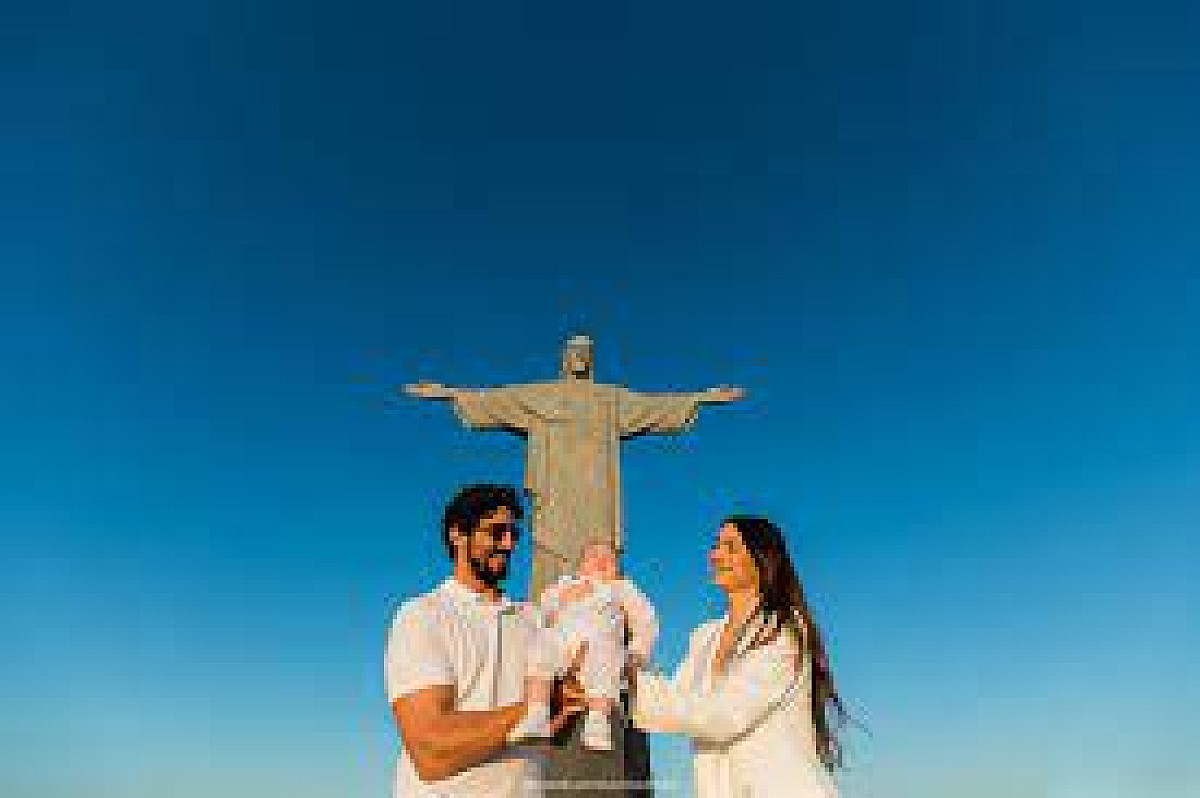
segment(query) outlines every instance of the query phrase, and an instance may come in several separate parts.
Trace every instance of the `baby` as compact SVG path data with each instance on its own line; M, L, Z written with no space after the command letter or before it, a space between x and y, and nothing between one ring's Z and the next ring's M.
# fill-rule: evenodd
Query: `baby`
M655 610L643 593L619 574L618 555L611 540L593 539L582 550L575 575L567 575L545 588L540 598L541 632L538 651L532 653L525 685L529 702L527 714L509 734L509 740L548 736L551 683L573 663L583 642L587 642L579 674L588 704L582 735L583 746L596 750L611 750L613 746L609 717L618 701L624 666L628 663L637 668L649 661L659 629ZM627 651L624 644L624 631L627 623L631 635Z

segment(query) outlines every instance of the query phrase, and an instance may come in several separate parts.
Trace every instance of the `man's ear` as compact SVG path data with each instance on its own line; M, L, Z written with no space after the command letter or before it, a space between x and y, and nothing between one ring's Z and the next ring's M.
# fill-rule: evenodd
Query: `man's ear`
M449 537L451 541L452 547L457 549L457 543L464 540L464 536L461 532L459 525L451 525L449 528Z

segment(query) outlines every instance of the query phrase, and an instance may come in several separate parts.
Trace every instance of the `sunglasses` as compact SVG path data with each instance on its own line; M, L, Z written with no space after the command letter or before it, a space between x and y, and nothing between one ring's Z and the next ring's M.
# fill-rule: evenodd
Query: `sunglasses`
M476 530L488 535L493 543L500 543L506 535L515 543L521 538L521 527L517 524L509 522L496 522L490 523L480 524Z

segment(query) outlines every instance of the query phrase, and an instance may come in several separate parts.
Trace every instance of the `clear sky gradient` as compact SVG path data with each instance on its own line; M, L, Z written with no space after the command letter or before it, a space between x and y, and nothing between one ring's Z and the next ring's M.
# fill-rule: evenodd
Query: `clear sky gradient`
M661 607L663 664L673 666L693 625L722 611L703 556L722 514L761 511L781 522L827 638L842 692L871 734L853 733L846 798L1184 798L1200 791L1197 603L1200 515L1200 16L1191 2L625 3L38 3L0 4L0 335L6 439L0 455L0 795L16 798L338 798L387 795L395 742L381 683L381 650L390 609L447 572L435 522L446 497L464 481L521 479L519 441L461 430L447 406L389 399L389 384L423 378L471 386L552 377L562 339L581 330L596 338L599 377L649 391L743 384L746 402L708 409L687 435L630 442L624 455L630 572ZM686 780L685 744L665 737L653 749L660 777ZM527 584L527 550L512 588Z

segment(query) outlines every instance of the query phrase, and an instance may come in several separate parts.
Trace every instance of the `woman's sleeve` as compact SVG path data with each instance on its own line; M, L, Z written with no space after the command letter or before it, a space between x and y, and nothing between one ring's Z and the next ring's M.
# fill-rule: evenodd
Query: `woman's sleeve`
M680 732L676 696L692 691L697 654L697 640L702 627L692 631L686 655L676 668L673 678L665 678L661 673L643 668L638 671L635 680L633 724L643 730L655 732Z
M754 726L808 677L809 668L805 665L797 677L795 666L795 641L785 628L772 642L751 651L733 663L731 671L716 690L702 694L692 690L679 690L669 697L672 703L671 711L677 719L679 730L690 737L717 743L727 742L739 736Z

